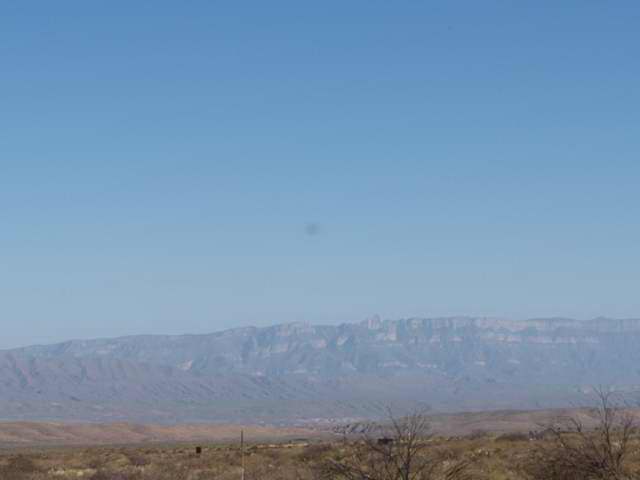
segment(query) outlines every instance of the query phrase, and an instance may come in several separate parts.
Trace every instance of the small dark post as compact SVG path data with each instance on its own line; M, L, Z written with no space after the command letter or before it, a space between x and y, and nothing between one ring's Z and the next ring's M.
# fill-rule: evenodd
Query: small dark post
M244 432L245 431L241 430L240 442L241 456L241 480L245 480L245 470L244 449Z

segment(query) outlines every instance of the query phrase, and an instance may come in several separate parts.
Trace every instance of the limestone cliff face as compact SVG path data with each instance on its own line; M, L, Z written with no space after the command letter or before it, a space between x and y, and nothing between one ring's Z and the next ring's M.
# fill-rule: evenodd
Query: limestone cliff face
M552 365L563 365L568 375L580 375L586 367L607 370L613 365L624 364L634 370L640 349L636 348L640 339L640 320L597 319L585 322L568 319L538 319L519 321L502 319L457 317L453 318L384 320L374 317L361 323L332 326L314 326L302 323L285 324L262 328L242 328L206 335L166 336L142 336L84 341L73 341L51 346L29 347L14 351L37 358L54 358L61 355L79 358L107 358L141 362L201 373L287 374L303 371L320 375L333 375L345 368L350 372L375 373L390 373L434 367L444 372L464 370L481 364L489 370L513 369L513 365L540 364L545 372ZM539 375L536 371L522 371L529 375Z

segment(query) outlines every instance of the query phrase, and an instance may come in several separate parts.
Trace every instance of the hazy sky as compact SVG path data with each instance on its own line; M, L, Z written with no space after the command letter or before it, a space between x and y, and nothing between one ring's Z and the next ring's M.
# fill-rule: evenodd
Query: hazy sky
M72 338L145 333L207 332L234 326L304 320L315 322L356 321L376 312L388 318L458 314L513 316L640 316L640 1L479 1L40 1L1 2L0 20L0 348Z

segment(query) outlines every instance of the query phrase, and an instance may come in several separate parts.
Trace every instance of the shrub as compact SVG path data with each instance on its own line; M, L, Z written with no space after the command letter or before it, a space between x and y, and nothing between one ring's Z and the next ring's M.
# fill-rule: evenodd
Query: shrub
M4 479L21 480L27 478L40 471L32 460L22 455L17 455L19 456L11 457L5 466L0 468L0 478Z

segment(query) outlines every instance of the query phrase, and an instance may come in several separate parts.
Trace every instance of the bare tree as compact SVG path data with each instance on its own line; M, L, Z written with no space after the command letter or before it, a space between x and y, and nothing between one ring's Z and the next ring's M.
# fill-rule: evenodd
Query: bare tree
M611 391L597 388L596 393L597 405L586 411L596 423L595 428L588 428L577 415L560 419L548 426L546 430L551 437L551 444L543 444L533 450L530 460L525 470L529 478L536 480L625 480L639 478L638 474L630 471L627 461L631 453L630 441L636 428L635 419L622 401L616 399Z
M337 459L330 459L321 466L321 478L340 480L429 480L439 478L450 480L460 480L466 478L467 464L462 461L444 469L442 458L435 452L428 451L431 434L428 419L423 412L416 412L406 417L398 418L388 408L388 423L366 433L360 442L353 443L344 457Z

